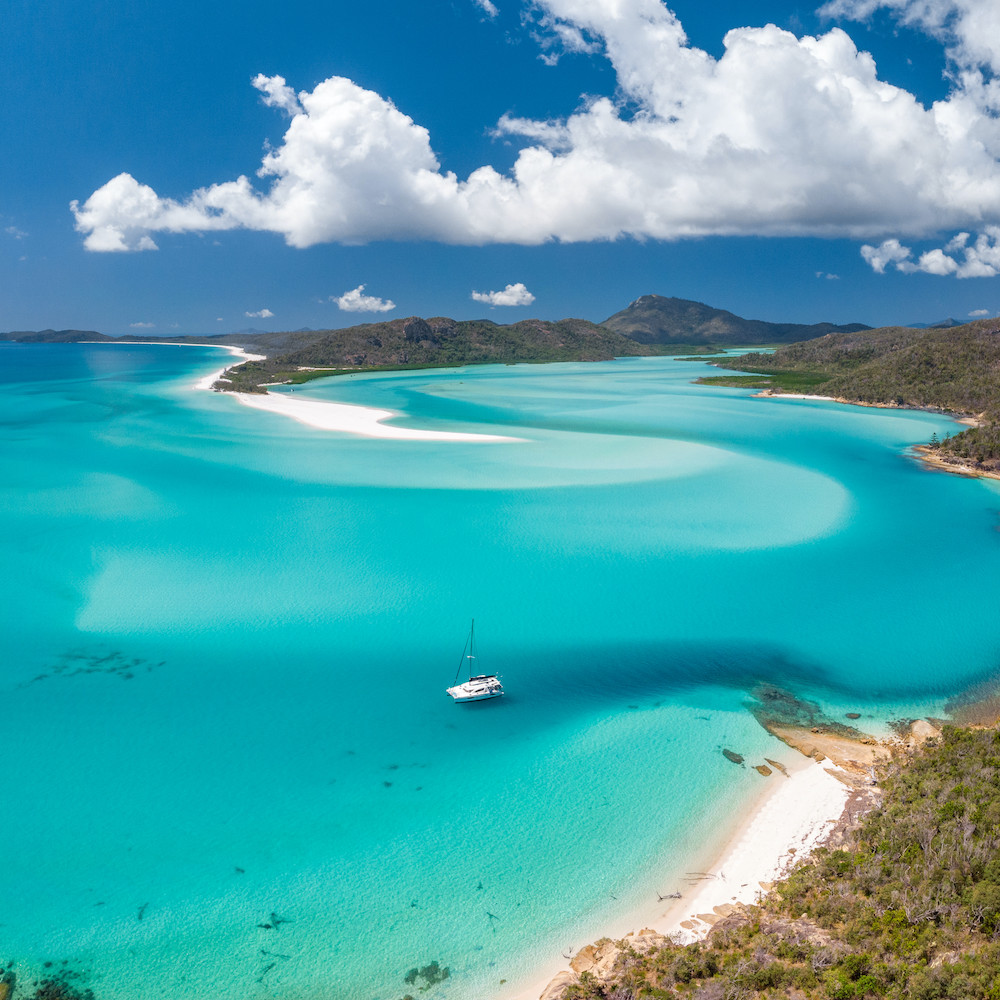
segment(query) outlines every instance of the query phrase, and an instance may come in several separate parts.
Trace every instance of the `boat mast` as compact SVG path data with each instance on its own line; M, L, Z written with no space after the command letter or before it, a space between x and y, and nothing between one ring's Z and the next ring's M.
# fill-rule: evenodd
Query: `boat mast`
M474 673L474 661L477 660L474 633L474 617L471 622L469 642L469 654L468 658L469 662L469 672L470 680Z
M474 640L474 619L473 617L469 636L464 647L456 673L455 680L457 682L467 658L468 659L475 659ZM471 680L471 664L469 675ZM470 655L467 657L467 650Z

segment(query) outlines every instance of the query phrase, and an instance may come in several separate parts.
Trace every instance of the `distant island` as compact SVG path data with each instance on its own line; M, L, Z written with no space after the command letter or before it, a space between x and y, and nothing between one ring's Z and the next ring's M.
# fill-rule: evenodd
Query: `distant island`
M423 318L415 316L332 330L303 329L285 332L240 331L223 335L171 337L169 342L239 347L264 358L230 367L215 387L221 391L264 393L268 384L298 384L315 378L363 370L405 369L495 363L502 364L610 360L617 357L713 352L726 347L786 343L835 332L870 329L860 324L846 326L786 324L749 320L699 302L646 294L600 324L574 317L557 321L530 319L506 325L484 319L459 321L443 317ZM0 340L24 343L112 342L123 343L167 342L150 336L111 337L93 330L49 330L0 333Z
M504 364L567 361L601 361L626 356L649 356L660 352L586 320L570 319L558 321L526 320L505 326L486 320L458 321L442 317L429 318L411 317L335 330L288 334L265 334L238 345L265 356L263 360L249 361L228 369L215 387L223 391L264 392L269 383L297 384L315 378L363 370L383 370L499 363Z
M1000 477L1000 322L991 318L957 326L951 319L932 324L874 329L862 324L793 324L748 320L697 301L645 294L600 324L581 319L548 320L530 319L506 325L487 320L409 317L334 330L244 331L222 335L172 337L168 342L241 348L263 357L231 366L212 387L220 391L265 394L270 384L300 384L316 378L361 371L395 370L497 363L502 364L610 360L617 357L713 353L728 347L770 346L774 352L756 351L714 362L719 367L758 373L698 379L701 383L756 388L768 393L801 393L867 405L931 409L960 417L971 425L966 431L931 441L917 449L926 463L958 474ZM111 337L96 331L70 329L0 333L0 340L22 343L168 343L148 336Z
M932 441L918 449L927 462L949 471L973 475L1000 476L1000 321L988 318L952 328L932 327L920 329L895 327L836 334L782 347L772 353L755 352L714 362L719 367L761 373L757 375L725 376L701 379L702 383L759 388L769 393L804 393L867 405L929 409L965 418L972 426L958 434Z
M242 348L263 358L231 366L212 387L220 391L263 394L271 384L294 384L349 372L496 364L610 360L617 357L712 353L726 347L775 346L774 352L755 351L714 363L720 367L759 373L700 379L701 383L758 388L769 393L803 393L868 405L932 409L964 418L971 426L964 432L931 441L917 449L927 463L958 474L1000 476L1000 321L989 319L956 326L949 320L926 326L870 328L861 324L788 324L749 320L695 301L646 294L600 324L581 319L548 320L530 319L506 325L487 320L409 317L336 329L260 333L247 331L207 337L173 337L169 342ZM0 340L27 343L111 342L120 343L167 342L147 336L110 337L93 330L17 331L0 335Z

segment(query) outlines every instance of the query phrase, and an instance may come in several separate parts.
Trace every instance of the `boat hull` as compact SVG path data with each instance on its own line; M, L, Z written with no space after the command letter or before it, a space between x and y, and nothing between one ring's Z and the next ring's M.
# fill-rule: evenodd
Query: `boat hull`
M486 692L473 694L463 693L456 693L454 689L447 689L447 693L457 702L469 702L487 700L503 696L504 692L502 690L497 690Z
M469 702L487 700L502 696L504 692L501 682L495 675L480 675L471 678L466 682L446 689L446 693L457 702Z

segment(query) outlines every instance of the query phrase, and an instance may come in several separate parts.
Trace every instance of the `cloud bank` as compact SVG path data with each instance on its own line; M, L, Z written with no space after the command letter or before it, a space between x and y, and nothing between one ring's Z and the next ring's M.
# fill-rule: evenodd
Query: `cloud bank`
M353 312L387 312L397 308L393 300L384 300L380 298L362 294L366 285L362 284L338 297L331 296L331 301L335 302L341 310Z
M495 306L509 307L529 305L535 301L535 296L528 290L524 284L520 283L508 284L502 291L481 292L473 291L470 296L475 301Z
M562 50L600 53L616 70L616 97L597 97L559 121L503 117L496 134L523 145L509 173L484 164L463 179L441 168L428 132L386 98L343 77L331 77L309 91L294 92L283 77L259 75L252 80L264 103L291 117L281 144L267 152L255 174L211 184L179 199L164 197L124 172L71 208L89 251L155 250L154 235L242 228L279 233L291 247L384 240L431 240L454 244L573 242L635 237L666 240L705 235L815 235L865 238L927 234L946 228L977 229L1000 218L1000 96L993 73L1000 64L1000 7L992 0L835 0L824 9L833 17L862 18L881 6L942 40L952 64L951 95L927 108L906 91L880 79L874 62L840 27L802 39L773 25L729 31L720 60L689 44L678 18L659 0L538 0L543 56L553 62Z

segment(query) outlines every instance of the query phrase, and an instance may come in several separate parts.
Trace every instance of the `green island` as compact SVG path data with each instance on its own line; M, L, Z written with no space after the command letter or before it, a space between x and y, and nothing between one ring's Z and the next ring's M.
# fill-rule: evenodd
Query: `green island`
M748 353L712 360L717 367L748 373L698 378L701 384L756 389L768 394L790 393L823 396L864 405L928 409L961 417L970 427L915 449L928 465L964 475L1000 477L1000 325L995 318L954 326L870 328L861 324L791 324L749 320L695 301L646 294L601 323L572 318L555 321L529 319L506 325L487 320L408 317L338 329L175 337L169 342L239 348L260 357L230 366L212 387L220 391L264 394L271 385L298 385L314 379L358 373L489 364L604 361L619 357L685 355L699 361L728 347L753 348ZM64 343L85 342L150 343L150 337L111 337L92 330L43 330L0 334L0 340L22 343Z
M682 996L698 1000L747 1000L751 998L935 1000L999 1000L1000 991L1000 732L997 728L946 725L927 740L885 760L877 767L878 786L859 792L825 846L800 863L755 906L734 904L703 941L682 946L648 930L617 943L604 938L578 953L577 973L545 993L561 1000L663 1000Z
M945 329L918 329L895 327L834 334L777 348L773 353L753 352L712 362L719 367L756 373L700 379L702 383L760 389L775 393L790 392L829 396L842 401L869 405L928 409L963 417L973 424L967 430L924 445L917 450L932 464L950 471L996 476L1000 470L1000 324L994 318Z
M861 324L838 326L828 323L807 325L748 320L696 301L645 294L601 323L572 318L555 321L529 319L506 325L483 319L459 321L445 317L422 318L415 316L339 329L236 333L206 337L176 336L169 342L239 348L262 358L232 366L213 387L221 391L266 393L268 384L300 384L314 379L365 371L409 370L480 364L504 364L610 360L618 357L716 353L727 345L753 346L786 343L829 333L869 329ZM49 330L0 333L0 341L31 344L92 342L151 343L151 338L132 335L114 338L93 330Z
M365 371L385 371L497 363L504 364L610 360L617 357L715 353L726 345L752 346L778 344L835 333L870 329L859 324L838 326L828 323L809 325L773 323L746 319L698 302L647 294L599 324L580 319L549 321L533 319L505 325L486 320L458 321L444 317L411 317L335 330L265 334L241 339L232 335L212 342L234 344L265 357L229 368L215 387L222 391L262 393L272 384L300 384L312 379Z

